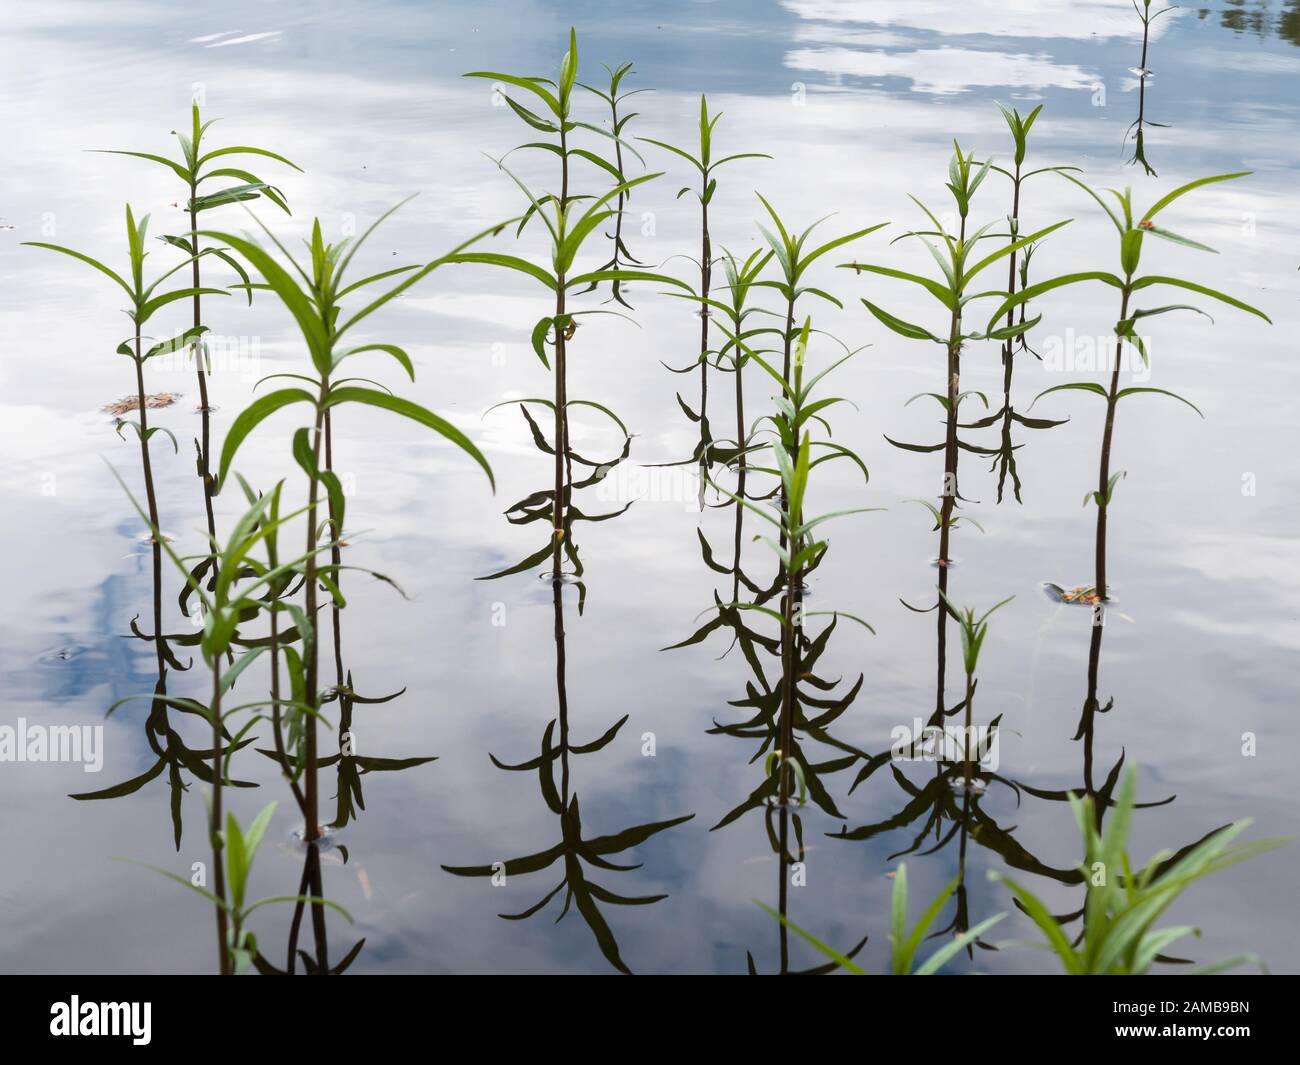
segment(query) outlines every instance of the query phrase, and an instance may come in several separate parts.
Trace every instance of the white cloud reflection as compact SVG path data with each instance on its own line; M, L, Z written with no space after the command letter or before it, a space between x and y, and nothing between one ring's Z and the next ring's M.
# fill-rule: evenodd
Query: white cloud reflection
M1098 79L1077 65L1056 63L1047 55L1016 54L947 47L902 52L864 51L838 47L833 48L801 48L786 54L786 65L796 69L817 71L835 78L850 77L871 79L898 77L910 79L915 91L948 95L967 91L972 88L1010 85L1035 91L1050 87L1088 90Z
M868 4L858 0L782 0L784 6L800 18L833 23L857 23L906 28L944 35L981 35L1035 39L1068 38L1086 41L1098 38L1140 36L1140 25L1130 0L966 0L960 4L944 0L885 0ZM1151 37L1158 38L1183 12L1176 9L1151 23Z

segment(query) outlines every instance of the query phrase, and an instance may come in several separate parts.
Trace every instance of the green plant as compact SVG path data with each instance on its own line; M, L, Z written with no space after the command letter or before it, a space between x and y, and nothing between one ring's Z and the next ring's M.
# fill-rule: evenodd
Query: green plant
M513 765L490 753L491 762L501 771L536 774L545 808L558 819L559 841L545 850L479 867L442 865L443 870L457 877L491 877L498 885L507 881L495 879L540 872L558 864L563 872L562 879L538 901L521 912L497 915L511 921L526 920L542 910L563 891L564 902L556 923L574 909L588 926L602 954L619 973L631 974L602 906L650 906L668 896L664 895L625 897L591 879L588 867L609 872L625 871L639 866L615 862L615 857L694 817L693 813L668 820L640 824L612 834L593 835L585 827L574 780L576 755L593 755L610 746L630 717L626 714L590 742L576 743L572 740L563 598L564 585L552 581L551 595L554 624L557 715L546 723L538 756Z
M631 62L626 62L614 70L602 63L609 76L608 91L580 83L581 87L594 94L608 105L610 110L610 127L614 135L614 157L612 163L592 153L588 160L609 172L617 187L626 185L627 180L624 168L623 148L625 143L623 132L627 124L638 115L634 112L619 114L619 106L630 96L651 90L636 89L620 93L620 87L624 78L634 73ZM628 249L623 238L624 207L631 193L624 188L618 195L615 205L613 219L614 231L608 235L612 245L612 256L601 269L618 271L624 264L635 267L645 266ZM610 285L611 299L630 310L631 306L621 292L622 280L615 276ZM592 291L599 286L594 280L584 292Z
M137 222L129 204L125 209L128 254L129 280L98 260L68 247L42 242L24 242L29 246L55 251L85 263L114 281L127 295L129 305L125 312L132 323L133 335L118 345L116 351L132 360L135 372L137 420L118 416L118 430L128 424L137 432L141 453L141 464L147 503L147 518L152 540L152 568L155 587L161 587L160 520L149 443L151 437L160 430L171 439L175 451L177 447L174 435L161 426L149 427L143 367L150 359L180 350L197 341L207 328L199 325L165 340L147 337L152 343L146 348L144 328L158 311L176 301L206 293L226 295L225 290L188 287L159 292L159 286L198 257L192 255L165 271L150 283L145 284L144 265L149 253L144 246L151 216L145 215ZM160 675L164 667L160 603L155 596L154 632Z
M262 148L239 145L204 151L203 140L214 120L202 121L199 106L196 101L191 107L191 126L188 134L173 130L180 147L179 160L144 152L101 149L97 151L142 159L168 168L185 184L188 194L186 205L190 225L188 236L168 235L160 239L186 252L192 265L193 325L194 333L205 332L203 320L200 258L205 254L212 254L227 264L247 283L249 279L242 267L224 248L216 247L199 250L198 217L200 213L232 203L242 203L264 197L288 214L289 208L281 191L247 170L224 165L229 156L251 155L273 160L301 172L300 168L282 156ZM199 473L204 491L208 536L216 535L210 457L210 406L207 388L208 367L205 344L200 340L195 345L201 419L201 438L196 444ZM214 179L237 182L213 192L200 193L200 186ZM187 585L181 596L182 611L186 610ZM199 564L205 566L211 564L210 557ZM249 287L248 297L251 303L252 291Z
M1134 874L1126 847L1135 804L1136 771L1131 765L1124 775L1113 817L1103 830L1099 828L1099 813L1090 794L1080 798L1071 793L1070 802L1084 845L1084 860L1079 867L1086 885L1083 936L1073 943L1040 898L1011 878L992 871L989 877L1008 886L1020 907L1046 936L1046 943L1034 944L1053 953L1068 975L1138 975L1146 973L1170 945L1189 934L1199 935L1199 930L1190 926L1153 928L1160 915L1194 882L1239 862L1275 849L1288 840L1275 838L1235 844L1234 840L1252 824L1249 818L1225 827L1178 857L1166 851L1156 854ZM1240 954L1194 971L1204 975L1247 963L1261 963L1254 954Z
M1106 401L1106 413L1101 445L1097 489L1084 496L1085 507L1090 500L1097 505L1094 594L1102 601L1107 600L1106 543L1107 517L1116 484L1124 472L1111 473L1110 461L1116 411L1119 400L1137 394L1158 394L1173 397L1204 416L1194 404L1168 390L1143 386L1119 387L1124 343L1129 343L1147 365L1148 351L1136 327L1140 320L1183 309L1211 317L1194 305L1176 304L1140 309L1133 308L1135 294L1153 286L1172 287L1209 297L1272 322L1261 310L1197 282L1164 275L1135 276L1139 270L1143 241L1148 234L1190 248L1213 252L1212 248L1155 225L1154 216L1179 198L1201 186L1246 176L1247 172L1215 175L1190 182L1164 195L1138 218L1133 207L1131 191L1108 190L1118 203L1118 213L1097 192L1071 174L1062 175L1087 193L1102 208L1118 232L1120 275L1098 270L1070 273L1032 285L1006 298L990 320L990 324L1022 302L1058 288L1087 281L1098 281L1120 291L1120 310L1114 329L1116 344L1109 388L1095 382L1072 382L1045 389L1038 397L1068 389L1094 393Z
M994 323L1008 308L1002 307L983 332L969 331L965 322L966 308L972 300L1007 294L969 291L972 282L990 266L1068 224L1067 219L1005 243L987 255L979 256L980 241L997 237L991 222L968 234L968 219L972 200L993 165L990 159L981 164L954 142L954 153L950 161L947 187L954 200L960 219L958 234L949 234L934 213L918 199L911 197L934 228L906 233L895 239L919 238L939 267L942 279L935 279L884 266L853 262L841 267L902 280L921 287L942 306L949 320L942 335L897 317L869 299L861 300L871 314L888 329L904 338L932 343L946 350L946 392L922 393L941 405L946 417L945 438L940 444L908 444L886 437L892 445L911 451L929 453L944 451L944 468L941 503L937 523L940 536L937 561L940 593L947 594L950 534L955 523L954 510L959 499L958 462L960 450L982 450L958 439L960 404L973 393L961 391L961 358L964 345L970 341L992 340L1001 341L1020 335L1040 319L997 328ZM946 637L947 611L937 610L938 658L934 723L945 713ZM939 238L943 251L929 238Z
M226 815L221 855L224 859L225 878L229 885L229 900L161 867L138 863L193 891L214 905L221 916L229 919L229 933L224 941L229 961L223 957L223 975L239 975L249 970L258 951L256 938L247 926L248 920L255 911L267 905L278 903L307 903L329 907L338 912L351 922L351 915L340 905L323 897L312 895L272 896L247 902L247 888L253 862L277 805L273 801L261 809L244 832L232 811Z
M934 975L952 958L1005 917L1005 913L996 914L954 937L916 967L915 960L922 941L935 920L958 887L958 879L954 878L929 905L911 929L907 928L908 893L906 864L899 864L894 878L891 899L890 945L891 949L890 971L892 975ZM866 970L762 903L755 900L758 905L820 951L835 960L845 970L855 975L867 975Z
M792 785L802 778L802 771L789 768L794 755L794 700L798 672L797 649L804 618L827 613L842 614L874 632L869 624L853 615L837 611L804 612L802 603L804 575L819 564L828 546L812 532L830 519L880 508L852 508L805 519L804 507L811 471L829 460L847 459L860 469L866 482L870 474L860 457L846 447L831 440L813 440L809 426L815 422L829 428L822 411L845 401L842 397L812 398L814 390L824 377L852 356L852 352L805 380L805 359L811 333L811 319L806 319L794 345L791 377L783 375L733 333L732 340L781 387L776 413L765 417L772 427L770 440L750 449L769 451L775 466L754 466L755 470L778 477L781 505L774 512L714 484L721 493L778 528L780 541L760 536L775 552L780 562L784 593L779 611L755 603L730 605L760 611L778 620L782 628L783 691L779 735L779 763L769 769L769 776L780 773L779 799L788 802ZM814 448L823 448L827 452L813 459Z
M618 134L572 117L572 91L576 82L579 61L576 32L571 28L568 49L562 59L558 81L487 71L470 72L464 76L493 80L529 92L545 105L547 115L536 114L505 94L504 99L515 114L531 128L556 138L552 141L531 142L519 147L544 151L559 158L559 192L535 196L504 164L504 160L493 160L515 182L530 202L518 225L519 233L534 216L541 219L551 239L549 263L545 266L517 256L486 252L453 253L446 261L483 264L513 270L537 280L554 294L554 313L539 320L531 335L534 352L553 375L554 401L546 401L553 411L555 422L552 445L542 447L554 454L554 483L550 508L552 536L547 552L552 558L552 580L560 580L571 483L567 465L574 459L569 445L568 414L573 402L568 397L568 345L577 331L579 315L620 312L595 310L575 311L568 304L568 295L600 281L655 281L686 288L675 279L653 272L605 268L574 274L575 260L588 237L619 212L609 201L623 198L632 189L661 175L655 172L621 182L598 197L575 193L570 189L573 159L585 160L608 173L622 170L587 149L571 145L570 134L580 129L611 138L618 145L629 147ZM575 201L593 200L580 214L574 210ZM545 354L548 345L554 347L554 368ZM541 493L524 502L542 503L547 497ZM532 557L523 564L495 576L501 576L533 562Z
M997 502L1002 503L1006 478L1010 475L1016 501L1021 502L1021 482L1017 469L1016 451L1020 447L1013 441L1012 430L1015 425L1034 430L1048 429L1064 424L1064 420L1030 418L1014 409L1011 392L1016 352L1034 354L1023 331L1006 337L1002 342L1003 384L1003 403L1001 409L971 422L959 424L959 428L978 429L1000 425L1000 446L993 451L990 472L998 471ZM1042 105L1035 108L1026 116L998 104L1011 135L1014 147L1013 165L1009 169L994 164L990 170L1007 178L1012 184L1011 208L1008 217L1008 242L1015 243L1020 237L1023 187L1030 179L1042 174L1077 171L1078 167L1062 166L1041 167L1026 171L1024 167L1030 131L1042 110ZM1008 257L1007 295L1014 294L1018 287L1028 286L1030 262L1036 246L1032 244L1023 247L1023 255L1013 250ZM1019 323L1026 328L1027 304L1019 305ZM1004 325L1007 330L1016 325L1016 314L1009 310Z
M1140 163L1148 176L1157 176L1156 172L1147 160L1144 144L1145 125L1161 126L1162 124L1145 120L1145 93L1148 79L1152 73L1147 67L1149 43L1149 30L1152 23L1161 15L1175 9L1173 5L1151 14L1152 0L1143 0L1143 9L1138 9L1134 0L1134 6L1143 25L1143 31L1141 55L1138 69L1134 71L1139 75L1139 104L1138 115L1127 131L1134 137L1134 156L1129 160L1130 164Z
M316 617L318 584L337 594L316 563L321 525L316 518L321 490L325 491L335 540L344 520L344 495L338 477L321 463L325 414L346 404L362 404L395 413L427 427L467 453L494 483L488 462L463 432L426 408L379 387L364 378L337 376L344 362L355 355L374 352L392 357L413 381L414 365L405 350L390 343L367 343L345 348L341 339L358 324L474 242L501 227L484 232L428 265L391 268L349 283L348 268L358 250L379 225L396 210L395 206L374 222L358 239L326 244L318 219L313 224L306 270L264 226L263 230L289 264L287 269L268 250L247 238L223 233L202 233L222 241L247 260L264 280L255 286L273 292L295 319L307 349L313 374L289 373L270 376L291 379L307 384L283 388L257 398L233 420L221 452L216 491L222 491L230 466L241 445L262 421L283 408L303 403L313 408L310 423L293 433L293 458L308 477L306 548L303 578L306 617ZM304 771L304 834L309 841L319 837L316 718L320 700L318 640L305 649L303 692L313 712L305 718L304 752L298 764ZM365 287L404 273L403 279L349 316L343 314L342 300Z
M783 659L784 624L775 636L757 624L764 608L783 595L787 584L779 567L773 577L756 578L747 573L741 549L747 507L737 501L745 496L746 455L742 452L728 457L728 464L738 472L735 497L725 503L734 509L734 560L729 567L717 561L702 528L695 529L705 568L730 578L726 601L714 590L715 613L691 635L663 650L672 650L702 643L717 630L730 637L731 649L737 649L748 667L743 696L728 703L742 711L742 719L725 723L716 719L708 733L750 741L757 745L749 764L762 763L765 769L761 782L713 826L714 831L734 822L750 811L763 808L773 853L783 854L779 830L773 831L773 817L792 820L796 837L802 842L802 825L798 808L810 801L830 817L843 818L823 778L851 766L863 753L830 735L831 725L847 711L863 688L866 676L860 671L855 682L844 677L844 690L839 692L840 678L826 675L818 666L839 623L837 614L819 631L800 625L791 656L796 664L789 717L793 742L782 748L781 733L787 659ZM798 804L793 810L780 800L791 773L799 792ZM810 749L813 742L831 750L823 761ZM739 363L747 358L743 348L729 340ZM773 661L779 675L770 676L764 662ZM733 335L746 339L741 322ZM742 588L753 597L742 603ZM750 313L746 307L737 318Z
M695 196L701 207L700 281L698 290L690 295L700 302L700 345L696 362L680 372L688 372L698 364L700 371L700 404L698 412L693 412L678 394L678 402L691 420L699 422L701 429L701 440L694 457L697 462L708 465L711 440L707 413L710 297L714 259L709 222L709 207L716 192L717 182L714 172L727 163L743 159L772 157L764 153L738 153L715 159L712 152L713 133L721 113L710 116L706 96L700 97L698 154L662 141L646 138L639 139L676 155L695 168L699 176L699 186L694 189L688 186L681 188L677 194L678 200L689 191Z
M264 565L254 557L254 550L286 523L308 512L307 506L281 517L279 511L282 482L268 495L258 497L240 480L250 506L234 526L224 547L214 540L210 547L216 578L211 591L204 588L199 577L203 571L188 565L193 559L182 558L152 527L156 538L199 599L204 623L198 648L211 677L210 698L207 707L193 698L148 696L209 720L212 731L210 837L213 853L214 899L218 902L217 919L221 974L232 972L231 952L240 949L241 937L228 935L226 920L231 913L224 878L222 823L223 811L223 786L229 779L229 759L261 715L255 714L224 748L226 719L237 713L266 707L266 699L223 708L223 698L246 668L266 649L262 645L234 659L237 626L252 619L265 607L278 609L273 594L283 576L303 573L326 546L309 545L309 553L285 563L271 556ZM289 708L314 715L317 709L306 699L300 660L293 655L294 699ZM305 648L314 644L313 615L290 606ZM132 505L148 520L128 490ZM108 709L110 714L126 700L120 700ZM273 697L277 712L282 702Z
M830 216L820 219L799 233L787 228L771 205L762 195L757 194L777 230L776 236L762 225L758 227L777 260L782 276L780 280L756 280L752 285L775 289L785 301L784 325L766 331L778 334L781 340L782 380L789 383L793 345L799 334L796 324L796 305L803 295L817 296L843 310L843 305L839 299L825 290L804 284L804 276L810 266L823 255L886 226L887 221L832 239L806 252L804 248L813 230Z
M746 328L746 320L753 314L762 312L760 307L747 305L748 294L775 252L754 251L741 264L732 253L725 249L722 260L727 284L728 298L726 302L710 299L707 306L720 311L727 316L730 325L722 327L727 339L718 352L718 368L722 368L723 362L729 359L735 379L735 402L736 422L735 451L727 456L735 466L737 477L737 495L744 498L749 437L746 431L743 383L743 370L748 358L745 346L764 331L758 328ZM735 566L739 568L739 540L737 536ZM737 507L738 520L743 512Z
M954 710L964 709L965 719L964 723L963 780L965 790L969 792L972 780L972 765L978 758L973 759L971 747L973 704L977 682L975 678L980 652L988 630L988 618L999 608L1012 600L1014 596L1000 601L977 618L973 608L955 608L941 590L940 597L943 607L959 624L962 643L964 672L966 677L964 699Z

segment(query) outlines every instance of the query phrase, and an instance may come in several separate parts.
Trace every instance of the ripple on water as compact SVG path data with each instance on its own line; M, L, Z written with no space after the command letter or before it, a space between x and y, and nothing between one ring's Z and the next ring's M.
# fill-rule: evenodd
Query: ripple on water
M71 643L48 649L37 656L37 662L42 665L55 666L82 657L89 649L86 645Z

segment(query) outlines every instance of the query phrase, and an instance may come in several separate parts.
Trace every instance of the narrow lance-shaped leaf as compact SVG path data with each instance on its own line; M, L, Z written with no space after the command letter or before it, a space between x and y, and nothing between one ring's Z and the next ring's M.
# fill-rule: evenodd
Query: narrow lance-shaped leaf
M404 416L430 428L461 448L483 469L495 490L495 481L490 465L475 445L458 429L442 418L419 405L403 398L364 388L347 386L332 389L323 407L331 408L350 402L357 402L381 408Z

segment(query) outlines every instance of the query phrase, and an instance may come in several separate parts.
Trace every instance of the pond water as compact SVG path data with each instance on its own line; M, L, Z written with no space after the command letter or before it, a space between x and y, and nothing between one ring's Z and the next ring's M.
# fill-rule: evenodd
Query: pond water
M1013 913L948 971L1050 972L1048 955L998 944L1037 936L988 871L1011 871L1063 916L1082 906L1079 841L1065 792L1110 792L1120 762L1139 767L1133 857L1182 848L1229 822L1253 816L1252 836L1295 830L1300 574L1295 416L1300 76L1300 4L1246 0L1179 7L1153 24L1143 85L1141 24L1128 0L534 3L230 3L205 11L145 0L114 4L52 0L8 9L0 104L7 147L0 239L0 481L3 485L0 725L103 725L102 764L0 763L4 971L209 972L215 967L211 913L193 895L118 857L182 874L207 860L202 782L150 746L148 702L112 703L155 688L151 568L142 526L102 459L139 491L139 450L101 409L135 388L113 285L91 271L18 242L52 240L122 263L122 203L152 214L154 234L184 229L183 191L163 168L86 148L169 152L197 91L220 143L261 145L289 155L305 172L279 171L294 216L252 205L285 238L361 227L409 193L421 194L366 245L369 268L426 261L521 208L519 192L491 161L531 133L468 70L552 74L575 23L585 82L634 60L632 134L691 145L702 91L718 112L717 151L770 153L721 170L710 219L714 242L743 256L760 247L758 191L800 229L832 211L825 235L891 224L817 263L810 277L845 303L809 305L815 325L861 350L833 379L835 437L863 455L871 481L841 462L817 470L814 509L885 508L830 525L828 554L808 580L809 609L849 611L876 631L840 619L818 657L808 714L844 710L803 748L816 765L813 801L798 811L804 866L785 894L788 916L809 931L879 972L887 963L890 875L905 856L915 910L959 874L962 887L934 931ZM735 973L809 969L826 961L754 904L777 906L784 870L768 838L761 707L779 676L772 620L752 612L753 662L725 628L673 651L732 596L733 508L699 509L685 465L699 437L673 393L695 405L695 378L669 374L696 357L700 318L652 284L629 287L637 323L592 316L570 346L570 395L609 405L632 432L630 456L578 504L616 519L578 525L584 579L554 595L538 564L494 581L476 581L544 547L547 526L506 521L508 505L550 484L550 462L509 400L549 394L550 378L529 344L545 293L521 276L470 265L443 268L377 315L365 339L403 344L419 371L402 392L467 430L496 468L496 495L465 456L408 423L353 407L334 424L335 466L348 492L349 562L393 576L407 593L349 574L338 658L361 696L350 714L355 756L322 771L323 805L343 822L320 857L324 890L356 919L329 915L327 960L352 972ZM941 439L943 412L913 395L944 388L941 349L902 340L866 314L862 296L937 331L947 327L907 285L834 268L854 257L930 272L923 247L890 239L924 222L909 192L944 211L951 141L1006 164L1013 148L995 103L1043 111L1030 136L1031 166L1078 165L1092 186L1131 186L1140 206L1193 177L1250 169L1169 209L1170 229L1218 248L1217 256L1148 240L1148 270L1195 278L1265 309L1274 326L1228 308L1152 319L1151 366L1131 383L1179 392L1206 415L1156 395L1125 401L1117 421L1108 562L1116 599L1097 647L1089 611L1052 601L1041 585L1091 582L1094 486L1103 407L1082 391L1045 396L1031 414L1065 424L1012 430L1019 494L998 491L999 424L969 435L995 454L963 453L964 511L984 527L958 526L948 593L962 606L1015 598L993 616L979 665L977 720L1001 719L996 780L969 802L930 764L883 763L853 786L896 728L929 718L935 699L935 618L903 607L934 600L936 535L919 498L937 495L941 458L889 445ZM1165 917L1203 930L1176 953L1202 962L1253 949L1276 971L1300 970L1300 850L1293 845L1197 883ZM213 438L220 441L259 377L302 366L299 335L271 299L208 299L212 332L245 342L211 377ZM154 416L179 442L153 439L162 526L182 552L202 551L204 515L191 441L200 424L193 371L149 367L148 391L182 393ZM1073 218L1034 255L1034 277L1116 266L1111 224L1075 185L1045 173L1024 186L1024 231ZM679 159L642 145L660 179L632 194L627 235L632 255L687 278L700 212ZM280 804L252 876L255 895L295 894L304 869L292 801L269 758L266 726L237 759L231 807L245 820L271 798ZM1079 352L1115 325L1112 290L1085 284L1042 298L1034 347ZM244 447L237 466L256 485L304 483L288 456L292 419L278 417ZM554 778L581 815L557 816L533 771L500 769L537 759L554 720L572 747ZM1104 374L1020 355L1011 390L1019 413L1046 387ZM175 573L163 571L163 627L179 666L197 660ZM1003 399L998 344L967 346L962 386ZM616 455L623 436L591 408L573 416L574 448ZM254 928L269 960L286 964L292 907L263 909ZM743 531L742 571L765 588L776 567L751 518ZM996 222L1010 212L1008 182L990 174L971 217ZM770 409L771 386L755 371L744 382L751 417ZM198 663L167 675L172 695L203 695ZM549 188L549 159L517 153L520 176ZM157 769L160 774L114 799L71 800ZM713 377L713 418L732 419L731 378ZM204 725L181 717L176 739L202 750ZM563 880L578 891L561 920L566 891L516 922ZM216 497L219 527L240 511L232 491ZM184 304L159 315L158 333L185 325ZM958 701L960 661L949 648L948 703ZM533 854L504 878L467 875ZM1140 95L1145 166L1132 158ZM816 340L808 360L825 365L838 347ZM605 895L660 899L618 906Z

